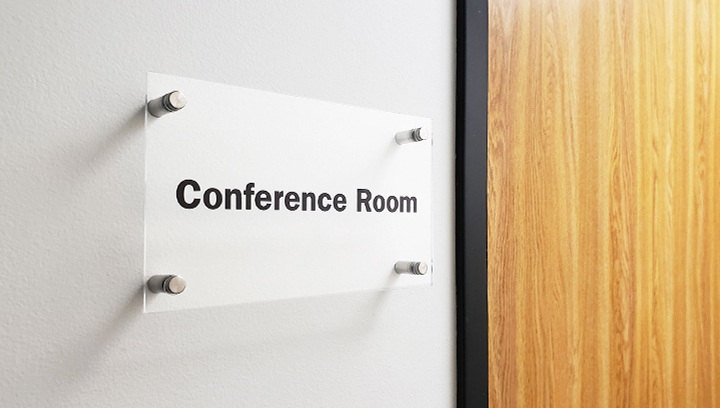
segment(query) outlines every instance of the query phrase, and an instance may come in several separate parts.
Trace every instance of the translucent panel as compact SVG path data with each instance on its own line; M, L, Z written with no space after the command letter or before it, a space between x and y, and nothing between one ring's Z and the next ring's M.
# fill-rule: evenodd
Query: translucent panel
M424 138L432 127L429 119L396 114L158 74L148 74L148 101L178 89L187 99L186 107L158 118L146 115L145 281L155 275L180 275L188 285L179 295L156 294L146 289L145 311L154 312L254 302L432 284L431 209L431 140L398 144L395 139L396 133L422 127ZM425 275L397 274L393 269L397 261L425 262L430 268ZM400 138L413 137L404 132Z

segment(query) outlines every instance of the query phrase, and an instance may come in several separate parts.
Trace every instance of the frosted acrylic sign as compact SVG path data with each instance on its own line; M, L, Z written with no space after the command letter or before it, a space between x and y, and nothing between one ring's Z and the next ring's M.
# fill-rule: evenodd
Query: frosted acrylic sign
M160 118L146 117L145 281L154 275L180 275L188 286L179 296L145 291L145 311L152 312L254 302L431 284L432 275L396 274L393 268L397 261L421 261L432 267L431 228L431 140L399 145L395 140L396 133L408 129L431 129L430 119L384 112L165 75L148 74L148 101L178 89L188 101L183 109Z

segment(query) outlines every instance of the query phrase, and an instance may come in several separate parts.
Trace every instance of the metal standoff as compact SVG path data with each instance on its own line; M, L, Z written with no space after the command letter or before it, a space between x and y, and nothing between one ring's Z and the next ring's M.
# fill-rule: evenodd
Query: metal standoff
M185 107L187 102L185 96L180 92L176 90L160 97L152 100L147 104L148 111L153 117L159 118L169 113L175 112Z
M416 142L419 142L430 139L430 130L427 128L421 127L418 128L407 130L396 133L395 138L396 142L401 145L404 144Z
M153 275L147 282L147 286L150 291L154 293L164 293L176 295L182 293L186 288L186 282L182 277L175 275Z
M396 273L401 274L425 275L428 271L428 265L424 262L399 261L395 264L394 268Z

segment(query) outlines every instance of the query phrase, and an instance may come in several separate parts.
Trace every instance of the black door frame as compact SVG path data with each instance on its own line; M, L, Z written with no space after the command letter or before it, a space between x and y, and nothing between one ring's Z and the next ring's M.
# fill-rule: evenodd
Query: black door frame
M488 93L488 0L458 0L457 7L456 157L456 287L457 317L457 408L488 407L488 323L487 300L487 117Z

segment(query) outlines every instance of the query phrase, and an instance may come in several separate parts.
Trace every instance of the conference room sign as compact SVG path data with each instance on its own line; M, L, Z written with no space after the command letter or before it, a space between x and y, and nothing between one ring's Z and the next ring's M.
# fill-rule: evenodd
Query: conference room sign
M155 276L180 276L183 283L179 295L145 290L145 312L156 312L416 286L432 284L431 119L422 118L166 75L149 73L147 87L148 109L145 132L146 161L144 282ZM412 273L400 273L405 266Z

